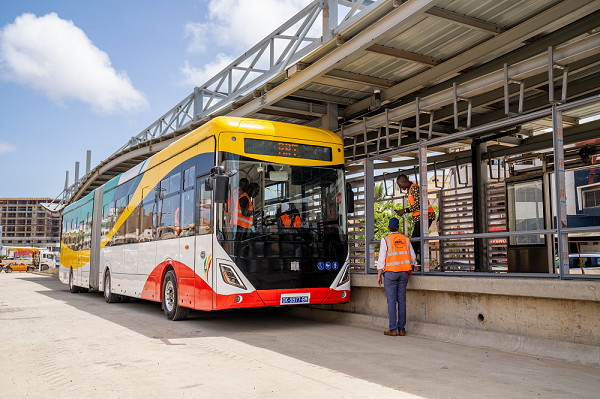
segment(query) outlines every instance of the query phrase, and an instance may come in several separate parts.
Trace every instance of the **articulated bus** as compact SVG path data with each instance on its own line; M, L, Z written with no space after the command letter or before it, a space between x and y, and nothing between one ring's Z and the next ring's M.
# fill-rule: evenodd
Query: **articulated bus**
M64 209L62 219L60 279L74 292L100 290L109 304L130 297L160 302L167 317L173 320L185 319L190 309L205 310L309 304L347 303L350 298L349 253L347 237L347 212L353 209L352 192L345 186L343 141L331 131L277 122L218 116L128 171L116 177Z

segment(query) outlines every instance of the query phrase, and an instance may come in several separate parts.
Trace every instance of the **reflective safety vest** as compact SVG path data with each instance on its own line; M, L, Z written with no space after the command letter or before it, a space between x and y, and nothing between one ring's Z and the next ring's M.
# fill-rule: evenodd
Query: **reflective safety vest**
M284 214L280 216L282 223L283 227L292 227L290 226L296 227L300 227L301 225L301 220L299 216L297 215L292 215L292 219L288 214Z
M409 246L410 244L408 239L405 235L398 233L392 233L389 235L384 237L387 248L385 262L384 272L389 271L395 272L412 271L410 250Z
M253 223L253 205L249 195L241 190L240 189L236 189L233 194L233 198L232 201L234 206L232 210L231 206L231 202L228 200L228 208L229 212L228 217L228 224L231 226L236 226L247 229L250 229ZM247 198L249 203L249 207L248 210L252 213L248 216L243 215L242 208L240 204L240 199L244 197Z
M412 183L408 191L408 200L411 206L415 204L415 200L411 192L413 186L419 187L416 183ZM435 214L435 210L433 208L430 204L429 199L428 201L428 213L431 213ZM413 217L420 216L420 210L418 210L414 212L412 214Z

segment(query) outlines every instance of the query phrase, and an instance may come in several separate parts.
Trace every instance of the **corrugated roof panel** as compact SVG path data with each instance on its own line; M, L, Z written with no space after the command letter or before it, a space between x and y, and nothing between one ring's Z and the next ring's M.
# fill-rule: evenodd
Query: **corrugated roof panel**
M489 34L458 25L433 17L428 17L419 25L408 30L386 42L381 44L403 50L440 59L445 60L454 56L460 52L472 47L490 38L492 34Z
M342 88L338 88L317 83L311 83L303 87L303 89L324 94L332 95L347 98L353 99L357 100L365 97L365 93L355 91Z
M420 64L374 53L366 52L364 56L349 64L344 66L343 70L364 75L372 76L398 82L425 70L429 67Z
M450 0L439 3L438 7L461 14L487 21L505 28L509 28L554 5L561 2L561 0L504 0L506 1L490 0L485 1L479 0Z

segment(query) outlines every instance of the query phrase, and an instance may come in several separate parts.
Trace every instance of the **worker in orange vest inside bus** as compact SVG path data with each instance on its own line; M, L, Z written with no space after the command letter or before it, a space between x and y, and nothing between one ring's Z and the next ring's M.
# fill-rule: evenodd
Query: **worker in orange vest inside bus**
M383 280L388 307L389 329L383 333L389 336L405 336L406 312L406 289L409 277L412 270L412 265L416 263L416 257L408 237L398 232L399 228L399 220L396 218L390 218L388 225L390 234L381 239L379 256L377 264L378 273L377 280L380 288Z
M412 238L420 237L421 233L420 206L420 188L418 184L411 182L405 174L400 174L397 179L397 184L401 190L408 190L408 195L409 207L400 210L396 210L397 215L400 217L407 213L411 213L412 215L414 226ZM427 230L429 227L436 217L435 211L428 201L428 218L427 216L428 223ZM417 256L417 263L421 263L420 250L420 242L416 241L411 244Z
M282 206L282 213L279 219L279 227L300 227L302 222L300 216L299 212L294 205L289 205L285 203Z
M228 217L228 226L235 230L235 239L245 239L246 233L248 233L253 223L253 205L249 194L247 193L249 182L247 178L240 178L238 187L233 192L232 197L227 201Z

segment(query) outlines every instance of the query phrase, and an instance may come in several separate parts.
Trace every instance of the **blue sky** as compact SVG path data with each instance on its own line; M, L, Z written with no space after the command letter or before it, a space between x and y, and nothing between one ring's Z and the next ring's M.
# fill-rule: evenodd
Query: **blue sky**
M75 162L80 161L80 175L84 174L86 150L92 150L92 168L148 126L203 83L310 2L310 0L179 0L175 2L144 0L94 2L76 0L0 1L0 197L55 197L62 191L67 169L72 183Z

